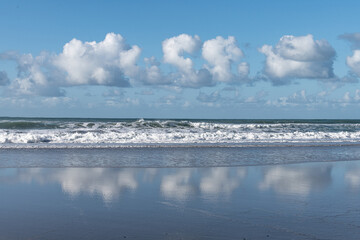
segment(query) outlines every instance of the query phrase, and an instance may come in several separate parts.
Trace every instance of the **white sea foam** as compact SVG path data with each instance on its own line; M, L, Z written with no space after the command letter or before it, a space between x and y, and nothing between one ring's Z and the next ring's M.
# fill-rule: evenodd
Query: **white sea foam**
M18 147L31 146L35 147L48 146L76 146L97 145L104 146L120 144L207 144L245 144L282 143L356 142L360 141L360 124L354 123L323 124L315 123L227 123L192 121L158 120L141 120L134 121L110 122L99 122L43 121L30 121L26 122L16 121L9 122L1 121L0 126L4 126L0 130L0 148Z

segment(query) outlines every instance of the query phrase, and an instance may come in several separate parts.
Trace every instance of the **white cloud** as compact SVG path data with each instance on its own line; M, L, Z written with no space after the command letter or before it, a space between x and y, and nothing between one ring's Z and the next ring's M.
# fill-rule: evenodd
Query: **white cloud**
M244 78L248 77L250 69L250 67L248 63L247 62L243 62L239 64L237 69L238 71L238 75L239 73L240 78Z
M351 44L351 48L353 49L352 55L347 57L346 62L351 71L351 72L348 76L344 77L344 80L348 82L358 82L357 76L358 77L360 77L360 33L354 33L350 34L344 34L339 36L340 39L348 40Z
M220 36L219 36L214 39L209 40L204 42L202 49L202 55L205 60L210 64L210 66L206 65L205 67L212 73L213 77L216 81L225 82L229 82L234 81L235 77L231 70L231 66L233 62L238 60L241 57L243 57L243 53L237 45L234 37L230 36L226 39ZM240 74L247 76L249 70L247 64L241 63L238 68Z
M283 84L287 83L289 79L300 78L311 78L328 79L334 77L333 68L333 62L335 55L335 51L326 40L314 40L312 35L310 35L296 37L291 35L286 35L282 37L275 47L268 45L264 45L258 50L266 56L264 71L265 75L271 79L274 84Z
M82 85L102 85L109 86L126 87L130 86L128 79L140 77L141 73L141 69L137 66L136 62L141 52L140 48L135 45L131 47L126 44L125 40L120 34L108 33L103 41L99 42L84 42L74 39L64 45L63 50L59 55L44 52L34 58L31 54L25 54L21 55L11 52L4 53L0 55L0 59L14 61L17 63L17 77L11 81L9 88L10 91L20 95L62 96L64 93L63 87Z
M144 62L146 63L146 67L145 70L140 71L142 75L139 80L142 81L143 84L148 85L167 85L172 84L172 83L171 79L163 74L159 66L160 66L160 62L157 61L155 57L151 57L149 58L144 58Z
M200 49L201 43L200 38L196 35L193 37L189 35L185 34L181 34L181 35L164 40L162 44L162 47L164 55L164 62L174 65L182 71L191 73L193 70L193 61L189 58L185 58L182 56L185 52L191 54L195 52L196 50Z
M17 64L17 77L11 81L8 89L7 94L24 95L56 96L64 96L64 90L60 89L56 81L58 77L58 72L54 71L53 67L51 63L52 56L45 52L43 52L38 56L34 57L30 54L26 54L20 55L16 53L12 52L8 52L0 54L0 58L6 60L11 61L15 61ZM48 71L44 71L45 68Z
M170 64L174 66L178 69L177 73L170 74L171 80L172 78L175 84L183 87L198 88L204 86L210 86L214 85L212 77L209 71L206 69L195 70L193 61L189 58L183 57L184 53L192 54L199 50L201 46L200 38L196 35L193 37L189 35L185 34L181 34L181 35L164 40L162 44L162 47L164 55L164 62Z
M125 76L135 76L139 70L136 62L141 52L140 48L135 45L131 47L126 44L125 40L120 34L108 33L103 41L97 43L95 42L85 42L75 39L64 45L63 52L54 58L53 65L66 72L66 83L70 85L99 85L122 86L129 86L128 82Z
M350 67L351 71L355 73L359 78L360 76L360 50L354 50L352 56L348 56L346 60L347 65Z

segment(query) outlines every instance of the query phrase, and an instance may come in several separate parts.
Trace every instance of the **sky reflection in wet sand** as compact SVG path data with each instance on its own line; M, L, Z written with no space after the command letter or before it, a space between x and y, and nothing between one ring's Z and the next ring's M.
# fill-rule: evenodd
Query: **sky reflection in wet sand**
M184 239L213 237L217 239L256 238L272 237L276 239L282 238L305 239L319 238L336 239L355 239L360 233L360 220L358 216L360 195L360 180L359 176L360 162L349 162L317 163L240 167L184 168L0 168L0 188L2 195L0 202L0 238L10 238L27 239L34 237L38 239L69 239L73 238L84 239L90 237L108 239L112 237L125 236L131 239L141 239L145 237L163 239L180 238Z

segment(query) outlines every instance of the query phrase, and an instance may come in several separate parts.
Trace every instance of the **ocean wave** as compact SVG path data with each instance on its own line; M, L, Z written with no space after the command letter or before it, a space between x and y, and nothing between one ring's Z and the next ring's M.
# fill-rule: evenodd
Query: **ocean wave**
M146 120L142 119L134 120L114 120L110 121L88 120L7 120L0 120L0 148L29 145L34 146L97 146L135 145L162 144L213 144L218 145L225 144L247 144L294 143L355 143L360 141L360 122L344 122L334 121L323 122L269 121L252 121L228 120L210 120L206 121L192 120Z

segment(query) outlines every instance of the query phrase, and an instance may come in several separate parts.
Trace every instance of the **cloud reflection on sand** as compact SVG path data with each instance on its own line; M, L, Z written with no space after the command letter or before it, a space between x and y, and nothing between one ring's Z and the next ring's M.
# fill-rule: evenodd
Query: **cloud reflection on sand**
M194 169L176 169L175 173L169 174L162 177L161 185L160 188L163 195L168 198L172 198L180 200L185 200L190 194L195 192L196 186L195 184L190 182L192 176L194 171Z
M214 168L196 169L177 169L170 174L164 175L162 178L160 190L165 197L180 200L185 200L190 196L196 194L201 194L208 197L210 195L214 197L226 195L229 196L239 187L241 180L245 178L247 173L246 168L240 167L231 168L215 167Z
M137 188L138 184L135 177L135 171L132 169L121 169L123 170L98 168L90 169L73 169L64 169L63 171L59 171L55 174L54 178L61 184L63 191L71 195L76 195L82 192L90 194L98 194L102 196L105 202L110 202L113 198L117 198L123 191L128 190L134 190Z
M27 183L36 182L40 184L47 184L51 182L55 182L60 184L63 191L71 196L75 196L81 193L92 195L99 195L103 198L104 202L109 202L119 197L121 193L127 190L135 191L138 186L138 183L136 179L136 173L135 169L122 169L100 168L76 168L54 169L49 169L31 168L29 169L18 169L15 176L9 177L0 180L15 182L20 182Z
M229 197L243 185L251 182L250 186L258 186L257 190L263 191L269 189L274 190L276 193L303 196L308 196L312 191L324 189L331 184L332 180L331 171L332 173L332 164L310 164L306 165L286 165L254 167L224 167L200 168L147 168L143 169L135 168L71 168L49 169L34 168L24 169L0 170L0 183L7 183L11 182L20 183L30 183L34 182L40 184L59 183L64 193L72 196L76 196L82 194L101 196L104 202L110 202L116 200L128 191L135 191L141 189L140 186L147 187L155 187L163 197L174 200L184 201L193 196L201 196L205 199L212 199L216 198ZM360 186L360 169L354 169L347 172L345 178L351 185ZM247 176L250 168L255 168L259 169L262 175L253 174L249 179Z
M259 189L261 190L272 189L276 192L282 194L298 195L305 197L309 195L311 191L323 189L331 184L332 179L331 176L332 165L326 165L324 166L280 166L268 167L264 172L263 177L263 181L259 183Z
M219 195L222 194L230 195L240 184L241 180L245 178L247 172L245 168L237 168L233 169L227 168L223 168L210 168L202 177L200 181L200 189L203 194Z
M345 181L351 186L349 187L355 188L359 188L360 186L360 167L355 167L350 169L346 172L344 178L345 176Z

